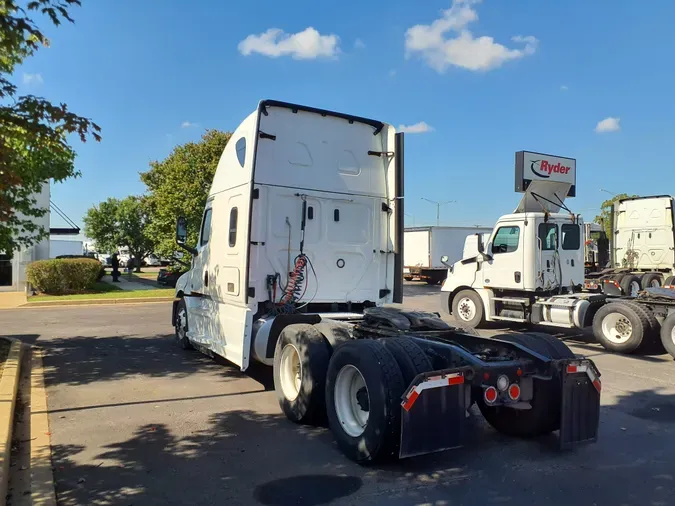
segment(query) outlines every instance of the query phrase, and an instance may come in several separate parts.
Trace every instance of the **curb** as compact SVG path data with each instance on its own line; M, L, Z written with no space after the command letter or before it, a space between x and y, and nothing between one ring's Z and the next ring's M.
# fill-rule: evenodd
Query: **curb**
M14 418L14 411L16 402L22 350L22 345L20 341L13 340L4 367L0 381L0 506L5 504L8 488L9 468L12 438L12 433Z
M25 309L37 307L75 306L98 305L132 304L156 302L166 302L175 300L175 297L171 296L172 297L152 297L130 298L108 299L91 299L55 301L47 301L30 303L30 302L20 307L20 309Z
M44 382L44 376L42 356L42 350L34 347L32 351L31 370L31 393L30 436L31 440L30 457L31 483L31 498L33 506L57 506L54 482L54 478L51 457L51 434L49 426L47 397Z

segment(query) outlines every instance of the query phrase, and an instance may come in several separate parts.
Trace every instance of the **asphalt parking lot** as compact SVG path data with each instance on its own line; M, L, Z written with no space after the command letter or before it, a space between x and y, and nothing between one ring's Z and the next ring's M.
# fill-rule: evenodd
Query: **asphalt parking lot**
M503 437L478 419L465 448L374 467L360 467L345 459L337 449L328 429L296 426L280 415L267 368L255 368L246 375L222 361L176 348L171 340L170 303L155 304L24 309L0 312L1 332L44 348L53 462L59 505L156 505L179 504L208 505L438 505L527 504L566 505L673 505L675 492L675 364L669 355L622 356L609 354L583 334L562 335L575 352L592 357L602 372L603 385L600 436L598 443L560 454L553 435L529 442ZM405 306L422 310L438 310L438 288L408 283ZM503 331L495 328L485 334Z

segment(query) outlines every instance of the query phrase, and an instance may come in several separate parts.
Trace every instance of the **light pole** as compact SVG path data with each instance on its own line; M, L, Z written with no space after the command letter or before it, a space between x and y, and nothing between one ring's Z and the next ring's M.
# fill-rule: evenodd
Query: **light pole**
M608 191L608 190L601 188L600 187L600 191L603 192L610 194L614 196L617 196L617 194L613 192Z
M415 227L415 216L411 214L405 213L405 216L411 217L412 219L412 226Z
M441 225L440 224L440 210L441 206L451 203L456 203L456 201L454 200L442 202L433 201L433 200L423 197L421 197L421 199L433 204L437 206L437 226Z

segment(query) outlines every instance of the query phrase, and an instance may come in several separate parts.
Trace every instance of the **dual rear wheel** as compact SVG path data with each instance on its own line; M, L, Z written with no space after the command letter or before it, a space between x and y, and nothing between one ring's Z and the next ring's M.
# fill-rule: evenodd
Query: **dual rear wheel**
M286 417L297 423L320 424L327 422L342 452L350 459L362 463L397 458L400 446L401 398L405 389L418 373L431 371L431 363L421 349L409 338L399 338L350 340L340 345L333 351L324 336L312 325L290 325L283 330L277 342L274 364L274 383L280 405Z

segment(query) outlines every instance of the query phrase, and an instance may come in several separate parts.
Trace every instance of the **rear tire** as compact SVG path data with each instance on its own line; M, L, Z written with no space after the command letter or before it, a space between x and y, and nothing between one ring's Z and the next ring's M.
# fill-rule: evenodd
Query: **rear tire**
M318 424L325 420L325 381L331 350L329 344L321 333L310 324L292 324L283 329L278 339L274 354L273 375L275 389L280 406L287 418L295 423Z
M187 335L189 329L188 322L188 315L185 300L181 299L178 303L176 310L176 319L174 323L175 333L175 339L178 346L185 350L194 349Z
M636 302L630 301L621 301L620 303L626 304L633 308L637 312L641 314L647 321L649 323L649 327L646 331L645 338L647 337L654 338L659 335L660 329L660 325L658 321L652 312L642 305Z
M637 276L628 274L622 277L619 283L623 294L633 297L637 296L641 289L640 278Z
M462 326L467 326L473 328L478 328L485 322L484 313L484 309L482 301L479 295L473 290L467 289L459 292L454 296L452 306L453 316L460 322Z
M366 463L398 458L400 443L401 409L400 403L405 387L402 373L394 357L380 341L365 339L347 342L338 348L331 357L326 380L326 410L330 428L342 452L350 459L358 463Z
M663 279L660 273L648 273L643 275L640 281L641 288L643 289L658 287L662 286L663 282Z
M614 302L606 305L599 309L593 320L593 333L597 341L606 349L610 351L628 354L633 352L641 345L646 333L651 329L648 319L640 312L635 310L631 304Z
M675 359L675 313L671 313L663 322L660 333L661 342L668 353Z
M412 339L404 337L388 337L379 340L395 359L403 376L405 387L407 388L418 374L429 372L433 370L432 364L429 358L423 350Z
M549 433L559 429L561 412L561 386L559 378L555 377L551 380L533 379L533 397L530 403L532 408L528 410L522 410L499 406L488 406L481 395L477 397L477 404L487 422L498 431L506 435L527 438L534 437ZM516 343L528 348L548 358L555 359L574 358L574 353L563 343L554 337L543 333L532 332L521 334L504 334L494 337L500 340Z
M413 276L404 276L403 280L404 279L406 281L411 281L413 280Z
M545 356L556 359L564 359L575 358L576 356L572 350L563 342L557 338L549 334L538 332L526 332L525 334L533 337L541 342L548 350Z

